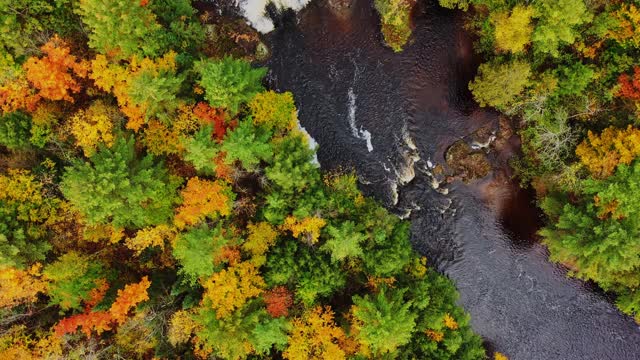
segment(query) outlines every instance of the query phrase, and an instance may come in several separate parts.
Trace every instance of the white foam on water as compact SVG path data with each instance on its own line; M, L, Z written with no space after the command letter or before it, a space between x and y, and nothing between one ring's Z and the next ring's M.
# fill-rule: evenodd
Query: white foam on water
M366 141L367 148L369 152L373 152L373 148L371 140L372 137L369 131L361 127L358 129L355 122L356 118L356 112L357 108L356 101L356 96L353 90L353 87L350 87L348 91L348 111L349 109L348 117L349 123L353 136L359 139Z
M269 2L273 2L278 8L289 8L298 11L305 7L311 0L236 0L236 4L241 8L244 16L248 21L252 27L262 33L266 33L270 32L274 29L274 25L271 19L267 15L265 10L266 6Z
M312 161L312 163L318 166L320 166L320 164L316 152L319 145L318 143L308 132L301 124L296 113L297 129L300 131L305 135L309 148L314 151L314 157Z

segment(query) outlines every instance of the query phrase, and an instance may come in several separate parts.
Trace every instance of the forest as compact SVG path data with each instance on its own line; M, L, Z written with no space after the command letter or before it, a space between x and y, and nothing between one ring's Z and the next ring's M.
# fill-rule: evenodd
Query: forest
M348 359L483 359L482 339L471 330L469 317L458 304L454 285L411 247L408 224L359 191L356 175L351 170L323 172L314 160L315 149L298 122L294 94L274 92L263 87L267 69L251 65L267 51L257 35L235 20L219 16L211 4L179 0L0 0L0 358L5 359ZM590 133L578 152L586 164L568 162L574 157L568 142L563 156L541 173L532 173L532 162L549 160L532 156L521 168L524 175L547 181L545 207L562 221L544 231L558 261L572 260L577 276L598 276L598 259L563 244L571 237L559 227L581 217L599 225L614 244L617 232L635 230L631 199L621 198L615 187L634 182L633 144L624 141L638 130L628 126L639 92L632 69L633 39L609 30L613 20L630 17L635 7L604 7L601 20L574 24L594 30L580 51L564 46L577 32L573 24L557 45L520 53L495 53L495 60L485 66L473 89L478 98L503 109L531 109L524 90L541 92L546 82L534 80L538 68L557 86L548 95L549 106L532 121L545 122L566 105L588 100L590 112L609 120L615 104L620 124L603 132ZM506 81L492 74L511 73L511 67L530 68L531 79L516 83L508 99L495 99L487 89ZM486 32L482 48L493 51L493 12L500 13L510 25L511 10L506 4L475 13L474 24ZM633 265L598 280L633 298ZM586 176L572 185L550 177L557 166ZM595 129L597 121L573 106L562 113ZM578 81L583 72L606 79L618 90L590 86L589 79ZM545 145L532 125L529 148ZM552 206L564 197L575 199L564 209ZM403 7L389 21L408 21ZM404 40L411 34L391 27L390 32ZM612 141L625 145L612 150L605 146ZM599 69L598 61L613 65ZM611 158L603 164L601 151ZM625 256L633 256L631 243Z
M475 50L484 60L469 87L479 105L494 108L506 116L518 119L523 154L511 162L523 186L531 185L537 194L537 202L546 215L546 225L538 232L550 252L550 259L568 268L570 276L595 283L604 290L615 295L617 308L640 321L640 224L637 217L640 206L640 123L640 1L572 0L540 0L535 2L511 0L438 0L443 7L466 11L466 26L476 37Z

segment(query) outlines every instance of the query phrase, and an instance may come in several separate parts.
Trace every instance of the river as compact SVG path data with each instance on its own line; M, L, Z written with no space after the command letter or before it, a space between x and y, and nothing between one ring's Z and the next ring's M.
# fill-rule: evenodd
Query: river
M511 360L530 359L640 359L640 329L632 319L619 313L606 296L579 281L567 278L565 269L548 262L545 248L536 241L535 230L541 221L530 195L505 179L509 175L507 167L495 171L486 178L467 185L458 181L434 190L429 164L444 163L443 154L447 146L483 126L498 127L498 113L477 107L466 88L477 67L469 38L463 29L462 14L437 7L436 1L423 1L414 14L416 26L412 43L398 55L382 45L377 16L369 0L355 0L351 13L337 16L320 1L314 1L298 14L288 13L275 20L276 29L268 38L273 55L266 65L271 69L268 78L270 87L280 91L292 91L295 95L301 123L320 145L318 157L323 169L355 167L363 190L379 199L399 214L407 216L412 223L414 246L429 257L431 263L455 282L461 294L460 302L472 316L472 326L485 339L488 350L504 352ZM505 154L490 154L495 160L504 161Z

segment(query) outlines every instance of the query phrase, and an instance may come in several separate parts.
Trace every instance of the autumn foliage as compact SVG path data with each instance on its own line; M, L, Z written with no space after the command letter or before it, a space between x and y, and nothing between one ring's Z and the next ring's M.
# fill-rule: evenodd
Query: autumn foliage
M291 292L289 292L287 288L282 286L278 286L268 291L264 295L264 300L266 304L266 309L269 314L273 317L289 316L289 309L293 303L293 296Z
M226 216L231 213L232 199L230 189L220 181L213 182L196 177L189 179L186 187L180 192L183 199L183 203L178 209L175 220L176 225L183 227L187 225L193 225L207 217Z
M66 43L58 37L55 36L41 48L45 56L41 58L32 57L28 59L24 65L26 77L33 86L39 90L39 95L45 99L54 100L62 100L73 102L75 101L70 94L79 93L81 89L79 79L87 76L89 68L89 63L82 60L79 61L75 56L70 54L70 49Z
M628 74L621 74L618 80L620 87L618 94L619 96L636 101L640 101L640 67L636 66L634 69L634 73L632 76Z
M124 323L130 310L139 303L149 299L147 291L151 283L145 275L139 283L126 285L124 289L118 290L116 300L111 306L108 311L92 311L89 307L84 313L71 316L62 320L55 326L54 331L56 335L61 336L65 334L77 332L79 326L88 338L94 330L98 335L105 331L111 330L116 325L120 325ZM100 298L105 290L105 285L100 285L92 297L91 302L97 302L96 300Z
M576 153L580 159L581 163L586 166L594 177L600 178L604 178L612 175L619 164L624 164L628 165L636 158L640 155L640 130L628 125L627 129L621 129L610 127L603 130L601 134L597 135L589 131L588 136L576 149Z

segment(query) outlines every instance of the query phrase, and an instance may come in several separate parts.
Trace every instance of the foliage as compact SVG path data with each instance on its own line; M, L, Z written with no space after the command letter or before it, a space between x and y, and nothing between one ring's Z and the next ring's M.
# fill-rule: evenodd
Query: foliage
M41 279L40 269L42 265L38 264L27 270L23 270L12 267L3 267L0 272L0 308L11 307L26 303L36 303L38 294L46 292L48 289L47 283Z
M535 13L533 7L518 5L512 9L510 13L506 11L492 14L491 21L495 27L495 39L498 50L516 53L522 52L527 44L531 43L531 37L533 30L533 26L531 23L532 17Z
M411 35L412 29L412 25L410 16L412 9L415 4L414 0L374 0L374 6L379 13L381 18L382 31L386 44L392 48L396 52L400 52L408 41Z
M592 17L585 4L582 0L542 0L534 3L535 9L535 15L539 20L532 36L535 50L555 56L559 55L558 47L565 44L573 44L578 34L576 27L586 22L591 21Z
M35 88L39 90L39 96L51 100L62 100L73 102L74 100L70 94L79 92L81 88L77 78L83 78L87 76L89 65L87 61L76 61L76 57L70 54L70 49L66 43L55 35L51 40L42 46L41 50L46 56L42 58L30 57L23 66L28 80Z
M291 130L296 126L297 120L297 111L294 102L293 94L289 92L281 93L277 93L271 90L256 94L254 98L248 104L251 111L252 119L255 125L259 126L263 126L270 130Z
M252 170L262 161L269 161L273 155L272 147L269 141L271 134L261 127L255 127L251 121L241 121L237 128L226 135L221 149L226 154L225 161L228 164L232 164L236 161L240 162L245 169Z
M204 174L211 174L217 169L214 160L217 156L220 149L216 141L212 139L212 129L211 124L202 128L192 137L185 141L184 145L186 150L185 159L186 160L192 163L196 170Z
M85 111L81 110L71 118L71 132L76 140L76 145L83 149L85 156L90 157L94 154L100 144L104 144L107 148L113 146L115 136L113 132L114 124L117 120L119 116L117 109L101 101L96 101Z
M214 228L210 228L204 224L199 227L195 227L177 237L174 244L173 254L182 266L182 272L192 284L201 278L207 278L221 268L221 264L215 260L219 258L224 247L228 244L233 241L232 235L228 229L223 229L221 224Z
M7 175L0 175L0 233L0 266L13 266L22 268L35 262L44 260L47 253L52 247L47 240L48 231L60 218L59 210L63 203L54 197L47 197L42 183L36 180L35 176L28 171L11 169Z
M199 84L205 89L205 97L211 106L225 108L232 113L236 113L239 109L240 104L249 101L259 92L264 90L260 82L266 73L266 69L262 68L252 69L250 64L245 61L226 57L218 61L202 61L196 64L196 68L201 77Z
M99 285L98 280L104 276L104 269L102 265L81 254L74 252L70 252L63 255L56 261L46 266L43 271L44 278L50 283L48 293L51 304L59 305L62 310L75 309L79 311L82 307L80 302L90 300L91 291Z
M234 194L229 187L219 181L214 182L200 179L196 177L189 179L185 188L180 192L183 200L182 204L177 210L175 221L176 225L180 227L187 225L194 225L207 218L215 218L219 216L226 216L230 215L234 198Z
M29 148L29 136L32 126L31 119L27 114L20 112L13 112L0 116L0 144L5 146L10 149L14 150L21 149Z
M64 172L61 188L65 196L86 218L90 224L102 224L111 223L117 227L125 227L140 228L165 222L171 217L172 207L175 201L175 192L177 184L171 180L161 163L157 163L152 156L148 155L140 159L136 156L133 139L117 138L111 150L103 146L90 158L90 162L77 161Z
M409 342L412 334L415 329L415 322L416 314L410 311L411 302L404 302L402 291L382 289L376 296L355 297L352 310L354 317L354 329L361 344L369 349L378 357L394 352L397 348Z
M249 298L253 298L261 294L265 285L263 280L259 275L257 270L251 263L245 262L241 262L214 274L210 278L203 282L203 286L205 290L203 298L216 312L217 318L224 318L237 309L242 308Z
M96 86L107 92L111 92L115 95L121 110L129 119L127 127L136 131L151 118L167 121L169 117L180 105L176 97L183 80L176 72L176 53L170 51L158 59L132 57L129 62L123 65L110 62L106 56L98 55L91 63L91 73L89 77L95 81Z
M292 322L292 330L288 340L288 346L283 355L284 358L289 360L316 359L346 359L346 353L340 346L340 342L344 341L346 336L343 330L335 324L334 318L334 314L330 307L324 308L319 306L311 309L299 318L295 318Z
M477 76L473 81L469 83L469 88L481 106L491 106L499 109L503 109L513 103L519 94L520 95L526 86L530 75L530 67L526 62L516 61L503 64L495 63L487 63L480 65Z
M588 133L588 138L584 140L576 149L576 154L580 159L581 163L587 167L593 177L598 178L605 178L612 175L619 164L629 165L640 153L640 130L636 129L630 125L625 129L618 129L613 127L609 127L603 130L601 134L597 135L590 131Z

